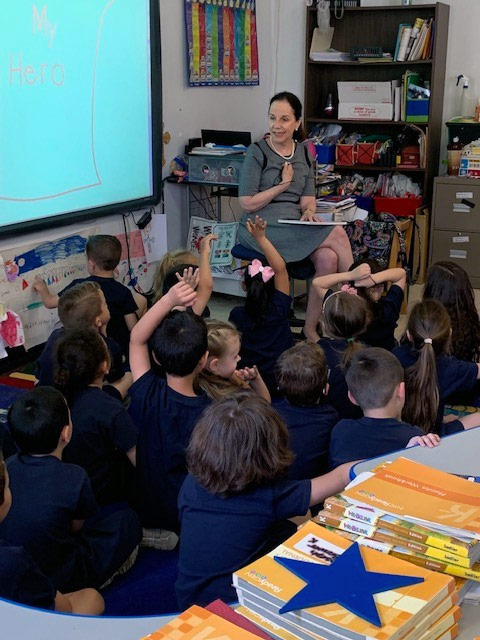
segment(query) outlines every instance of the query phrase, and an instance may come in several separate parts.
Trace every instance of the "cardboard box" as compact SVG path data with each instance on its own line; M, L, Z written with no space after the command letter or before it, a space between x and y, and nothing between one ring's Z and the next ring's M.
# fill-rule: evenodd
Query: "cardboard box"
M338 95L339 99L338 114L339 119L356 119L389 120L393 119L392 86L391 82L338 82Z

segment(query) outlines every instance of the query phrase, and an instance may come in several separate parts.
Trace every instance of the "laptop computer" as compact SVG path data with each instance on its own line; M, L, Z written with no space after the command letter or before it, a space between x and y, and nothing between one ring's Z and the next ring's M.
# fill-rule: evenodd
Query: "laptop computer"
M228 146L232 146L242 144L247 148L251 143L251 132L239 131L229 131L219 130L201 129L202 143L204 147L207 143L211 143L215 145Z

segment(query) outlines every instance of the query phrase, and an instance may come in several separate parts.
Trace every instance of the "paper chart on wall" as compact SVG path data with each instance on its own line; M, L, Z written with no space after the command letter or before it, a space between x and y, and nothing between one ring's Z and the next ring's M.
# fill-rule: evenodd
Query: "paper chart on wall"
M28 349L45 341L58 320L57 309L49 310L45 308L38 293L33 290L32 286L35 276L39 274L54 295L64 288L74 279L88 276L85 257L85 247L89 236L99 232L95 226L70 236L39 244L34 243L2 251L1 258L3 264L0 270L0 299L6 308L18 313L22 322L25 340L25 348Z
M140 292L148 291L150 287L149 266L142 237L140 230L135 230L128 233L128 249L125 234L116 235L122 244L122 249L121 260L115 271L115 276L117 280L123 284Z

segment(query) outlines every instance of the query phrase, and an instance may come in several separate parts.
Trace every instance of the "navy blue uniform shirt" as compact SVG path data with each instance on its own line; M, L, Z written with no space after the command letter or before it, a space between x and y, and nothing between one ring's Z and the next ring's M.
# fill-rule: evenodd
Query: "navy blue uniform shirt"
M331 431L338 421L338 414L330 405L323 403L308 407L293 406L285 398L274 402L273 407L283 416L289 431L289 448L295 453L295 458L288 471L288 478L297 480L313 478L328 472L328 456Z
M35 374L38 380L38 384L43 386L47 385L52 387L54 380L57 363L56 353L58 344L65 334L65 327L60 327L52 332L48 339L40 356L37 361ZM109 351L111 359L110 373L105 378L110 382L114 382L122 378L125 373L124 358L120 346L110 337L106 337L99 333L105 341Z
M130 389L131 404L129 412L138 428L137 457L137 486L138 509L143 525L150 528L159 527L171 530L179 530L177 501L180 488L187 474L185 451L196 423L203 411L212 401L203 391L199 396L191 397L180 394L168 387L166 381L150 370L138 379Z
M333 429L330 442L330 467L334 468L346 462L371 458L404 448L412 437L424 435L424 431L419 427L391 418L377 418L363 417L359 419L342 419Z
M73 427L72 438L63 453L62 460L81 466L88 474L93 492L99 502L103 503L124 498L122 487L116 486L122 480L116 475L120 452L126 453L137 444L137 429L132 419L120 401L112 397L97 387L87 387L75 395L70 407Z
M58 576L71 575L75 563L75 555L78 550L76 538L72 531L72 521L85 519L95 514L98 507L91 490L86 472L78 466L66 463L53 456L33 456L16 454L6 461L13 495L12 506L4 521L0 525L0 537L10 544L21 545L30 554L41 570L56 584Z
M77 279L73 281L59 293L59 297L66 291L75 285L85 281L92 281L97 283L102 289L111 317L107 327L107 332L108 336L114 339L120 346L124 355L128 358L130 332L126 324L124 316L131 314L136 312L138 308L131 291L128 287L119 282L115 278L92 276L82 279Z
M270 391L274 392L276 388L274 369L275 364L279 356L287 349L293 346L294 342L288 319L292 298L276 289L271 304L265 318L258 324L247 314L244 306L235 307L230 311L229 321L235 325L242 334L240 354L241 360L239 367L250 367L257 366Z
M223 498L213 494L204 489L193 476L188 475L182 487L179 499L179 512L182 528L180 542L179 575L176 585L177 601L181 611L192 604L205 605L219 597L227 603L237 599L236 592L232 586L232 573L249 563L267 551L265 547L268 536L277 523L293 516L305 514L308 510L311 493L311 480L294 481L288 480L278 480L264 486L255 488Z
M394 335L404 298L404 292L402 288L397 285L393 284L388 291L378 302L378 314L368 326L366 331L362 334L358 336L358 340L372 347L380 347L390 351L396 346L397 342Z
M29 555L21 547L11 546L0 539L0 597L21 604L45 609L54 610L56 590L52 583L41 571Z
M461 391L467 391L476 386L478 374L478 366L474 363L459 360L455 357L444 354L440 354L436 357L437 381L439 393L439 404L435 426L433 430L437 433L441 433L441 426L443 418L445 402L447 398L456 392ZM418 352L407 343L398 347L393 350L394 355L398 358L402 365L406 369L415 364L418 358Z

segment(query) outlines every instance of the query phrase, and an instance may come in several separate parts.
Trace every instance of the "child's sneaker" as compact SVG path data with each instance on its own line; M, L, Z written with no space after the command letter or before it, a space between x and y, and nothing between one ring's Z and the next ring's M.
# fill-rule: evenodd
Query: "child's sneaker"
M103 589L109 585L116 577L125 574L133 566L137 558L139 550L139 544L127 559L117 571L100 587Z
M162 529L149 529L143 528L143 538L140 546L152 548L159 550L164 550L169 551L175 548L179 540L178 535L174 532Z

